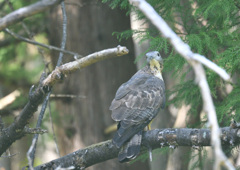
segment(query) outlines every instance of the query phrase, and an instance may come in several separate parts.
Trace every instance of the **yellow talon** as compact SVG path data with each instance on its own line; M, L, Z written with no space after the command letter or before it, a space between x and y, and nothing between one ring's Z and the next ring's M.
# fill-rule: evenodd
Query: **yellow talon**
M151 130L151 125L153 121L153 119L147 126L148 130Z

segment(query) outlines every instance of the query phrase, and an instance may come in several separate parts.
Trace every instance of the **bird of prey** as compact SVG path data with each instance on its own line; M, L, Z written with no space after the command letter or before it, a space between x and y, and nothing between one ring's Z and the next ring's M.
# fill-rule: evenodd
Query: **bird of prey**
M162 79L163 60L160 55L158 51L154 51L146 53L147 65L140 70L134 75L132 76L130 80L123 84L118 89L109 109L112 111L112 119L118 122L118 127L117 131L114 135L112 140L114 145L119 148L121 147L118 157L119 162L126 162L135 158L139 154L141 145L142 135L143 130L147 125L149 130L151 121L156 117L161 108L163 109L165 105L165 87L163 77Z

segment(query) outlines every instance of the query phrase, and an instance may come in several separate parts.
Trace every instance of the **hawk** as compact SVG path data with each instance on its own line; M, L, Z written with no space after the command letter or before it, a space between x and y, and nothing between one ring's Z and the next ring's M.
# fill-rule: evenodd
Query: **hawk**
M114 135L112 140L114 145L119 148L122 147L118 155L119 162L126 162L135 158L139 154L141 145L142 135L143 130L147 125L149 130L151 121L156 117L161 108L163 109L165 105L165 85L162 77L163 61L158 51L153 51L146 53L147 65L132 76L130 80L123 84L118 89L109 109L112 111L112 119L118 122L118 127L117 131Z

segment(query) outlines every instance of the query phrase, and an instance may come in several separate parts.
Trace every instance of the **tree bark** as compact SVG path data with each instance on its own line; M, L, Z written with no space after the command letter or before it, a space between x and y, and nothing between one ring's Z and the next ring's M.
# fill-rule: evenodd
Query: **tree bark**
M149 146L154 149L158 148L167 147L174 149L179 146L186 146L198 149L205 146L211 146L211 129L191 129L187 128L175 129L167 128L169 129L157 129L145 132L144 132L143 136L142 143L141 153L146 152ZM77 169L83 169L95 164L111 159L116 157L120 149L113 145L112 141L108 140L100 143L89 146L87 148L79 150L70 154L64 156L60 158L39 166L34 168L35 170L50 169L54 169L58 167L65 168L69 167L73 167ZM229 146L229 142L236 146L238 144L240 139L239 134L239 127L235 129L231 127L221 128L221 138L223 145ZM185 152L184 152L181 154L184 161ZM163 169L160 165L159 169ZM182 169L177 167L176 169Z

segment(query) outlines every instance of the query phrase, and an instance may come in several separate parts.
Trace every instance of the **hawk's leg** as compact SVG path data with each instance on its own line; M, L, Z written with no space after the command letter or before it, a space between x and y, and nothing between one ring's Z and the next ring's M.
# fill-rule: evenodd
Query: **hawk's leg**
M149 158L152 163L152 150L151 146L147 146L149 147ZM151 130L151 125L153 121L153 120L147 125L147 129L150 130Z
M147 130L151 130L151 125L153 121L153 119L147 126Z

